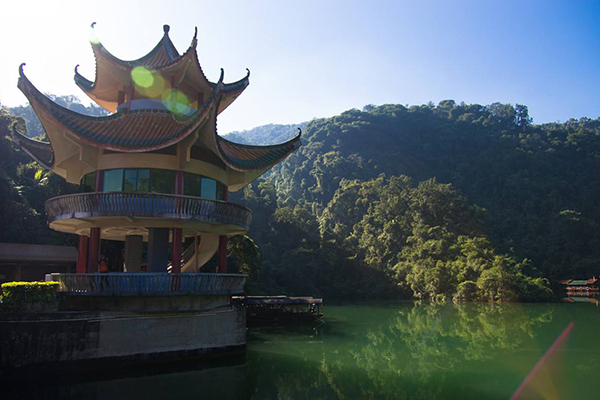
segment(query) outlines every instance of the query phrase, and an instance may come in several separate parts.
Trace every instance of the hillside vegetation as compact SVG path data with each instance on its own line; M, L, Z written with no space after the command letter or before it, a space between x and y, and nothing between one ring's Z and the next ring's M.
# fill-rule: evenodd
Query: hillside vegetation
M336 117L311 121L306 127L303 147L245 191L242 200L256 211L251 234L260 247L262 260L261 287L283 291L361 298L410 294L422 298L543 299L546 285L570 277L589 277L600 274L600 213L594 202L600 196L600 120L585 118L559 123L533 125L526 106L461 104L450 101L408 108L401 105L366 106L364 110L350 110Z

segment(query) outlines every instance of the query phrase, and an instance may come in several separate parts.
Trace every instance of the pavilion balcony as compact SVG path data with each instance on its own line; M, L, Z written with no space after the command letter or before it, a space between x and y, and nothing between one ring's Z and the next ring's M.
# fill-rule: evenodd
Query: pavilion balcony
M192 236L204 233L214 233L222 235L233 235L247 233L252 217L252 212L243 206L223 201L190 196L137 192L97 192L67 195L51 198L44 204L51 228L60 231L85 235L89 233L89 229L95 227L102 228L102 238L118 240L123 240L128 234L147 235L147 229L155 227L182 228L185 236Z
M167 273L105 273L73 274L54 273L46 275L46 281L60 282L60 291L70 295L95 296L162 296L185 295L239 295L244 293L244 284L248 275L238 274L194 273L171 274Z

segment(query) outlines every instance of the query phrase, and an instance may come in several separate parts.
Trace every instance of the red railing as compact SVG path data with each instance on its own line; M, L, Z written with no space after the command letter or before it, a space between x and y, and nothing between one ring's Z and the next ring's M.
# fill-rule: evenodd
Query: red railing
M184 273L179 274L157 273L104 273L82 274L68 274L54 273L46 275L46 281L55 281L60 283L60 291L75 295L127 296L170 295L238 295L244 293L244 284L248 275L236 274Z
M115 216L158 218L189 220L198 220L203 222L234 225L239 226L247 230L252 219L252 211L240 205L224 201L207 199L190 196L149 193L125 192L96 192L61 196L49 199L44 205L50 222L64 219Z

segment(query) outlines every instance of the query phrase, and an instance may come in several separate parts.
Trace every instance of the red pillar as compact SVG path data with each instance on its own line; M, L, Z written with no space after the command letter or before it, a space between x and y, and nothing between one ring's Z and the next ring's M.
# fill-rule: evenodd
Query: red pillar
M127 107L130 111L131 107L131 103L134 99L134 89L133 82L131 82L130 86L126 89L128 89L127 98L126 105L127 103Z
M182 228L173 228L172 233L172 256L171 260L172 266L172 273L181 273L181 265L182 243ZM184 175L183 171L176 171L175 182L175 186L174 191L176 195L183 195ZM176 202L176 208L181 207L180 201Z
M172 234L172 268L171 273L181 273L181 265L182 243L182 228L174 228Z
M218 259L218 268L217 273L227 273L227 236L221 235L223 236L219 236ZM228 188L224 184L223 189L223 200L228 202Z
M80 274L86 272L86 261L87 255L88 237L85 235L79 235L78 256L78 260L77 262L76 273Z
M125 103L125 91L119 91L118 94L118 101L117 101L119 106Z
M90 231L88 260L87 273L93 273L98 272L98 262L100 250L101 231L100 228L91 228ZM102 171L97 170L95 173L95 185L94 192L102 192L102 177L103 179Z
M100 228L90 228L90 242L88 258L88 264L87 273L94 273L98 272L98 264L100 249L100 241L101 239Z
M181 195L183 194L184 180L184 172L180 170L178 170L177 172L176 170L175 180L175 184L174 193L177 195Z
M223 235L219 236L218 259L218 273L227 273L227 236Z

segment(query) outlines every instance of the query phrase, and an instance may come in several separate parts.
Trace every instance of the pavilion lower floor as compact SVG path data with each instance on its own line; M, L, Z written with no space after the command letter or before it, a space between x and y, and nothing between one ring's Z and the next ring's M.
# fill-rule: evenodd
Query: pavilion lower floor
M89 236L85 235L79 235L77 273L114 272L124 272L135 273L142 272L163 273L198 272L218 252L217 264L214 272L227 273L227 236L213 233L206 233L185 238L181 228L148 228L145 235L130 234L125 236L124 241L102 240L102 230L98 228L91 228Z

